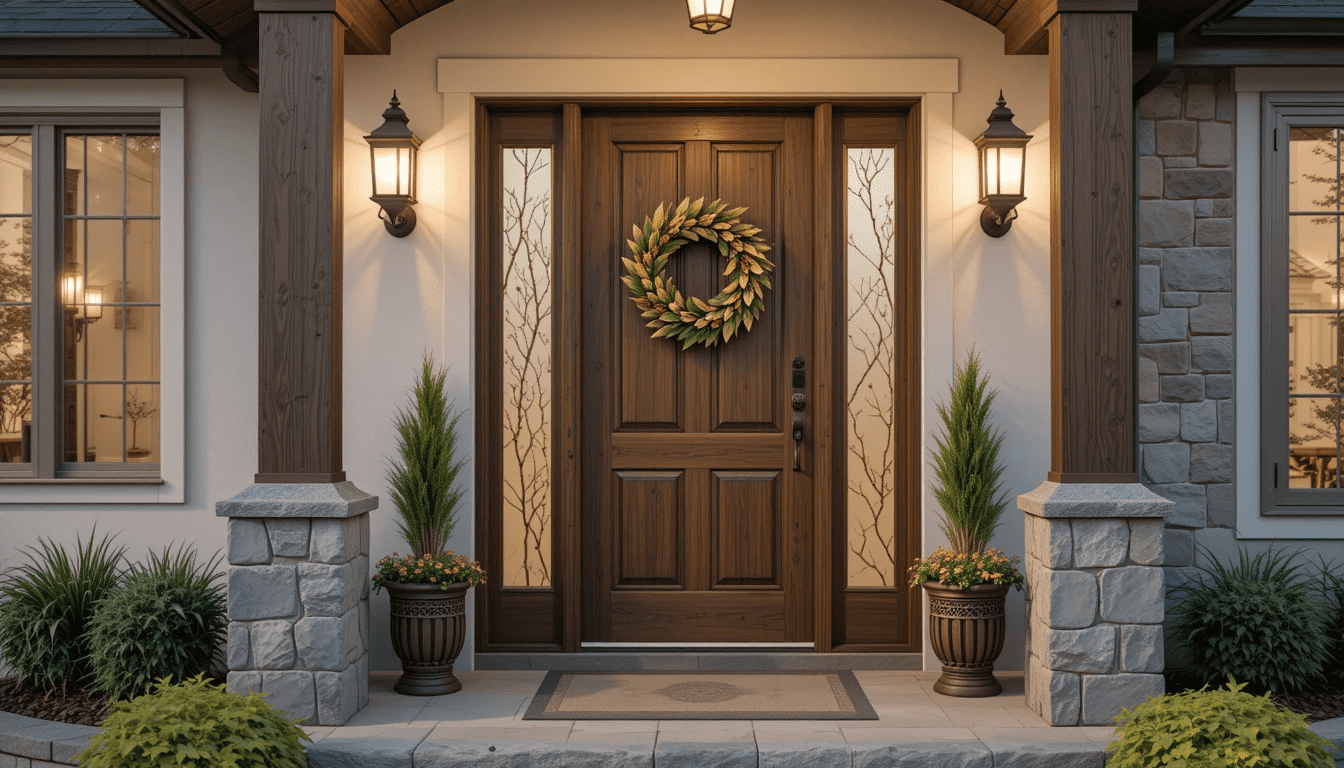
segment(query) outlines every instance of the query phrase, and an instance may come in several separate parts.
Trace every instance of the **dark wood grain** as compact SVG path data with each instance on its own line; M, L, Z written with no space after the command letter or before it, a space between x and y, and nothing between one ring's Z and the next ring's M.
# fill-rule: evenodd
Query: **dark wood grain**
M341 414L342 404L342 203L343 25L330 13L266 13L261 21L259 303L259 433L257 482L330 482L343 479Z
M781 555L780 533L782 512L779 495L780 471L766 472L712 472L712 545L713 552L711 588L772 585L778 586Z
M711 469L731 466L754 469L779 469L784 467L786 458L791 458L792 442L781 432L756 434L712 433L652 433L618 432L610 436L610 457L612 468L698 468Z
M612 640L620 642L668 642L671 636L682 642L719 642L726 636L746 638L759 642L787 642L784 594L777 592L735 590L707 592L614 592L611 597Z
M1132 197L1132 78L1131 15L1124 13L1060 13L1051 22L1050 82L1052 195L1051 200L1051 313L1052 451L1050 479L1059 482L1137 482L1135 455L1133 202Z
M560 184L557 196L556 220L560 233L560 249L555 265L557 285L554 307L556 334L553 342L556 395L553 399L553 412L557 438L554 452L557 468L555 484L553 522L559 533L555 557L562 626L562 645L566 651L575 652L579 650L582 603L580 562L582 549L580 510L581 506L580 405L582 401L580 376L582 334L580 322L582 296L580 254L581 235L580 220L581 183L578 168L582 168L582 114L577 104L564 104L562 115L562 144L557 162Z
M677 471L663 472L641 472L619 471L615 474L618 532L618 567L615 584L616 588L633 585L681 585L679 539L681 531L681 518L685 507L684 494L685 473Z
M818 652L830 652L835 639L833 614L836 605L841 604L836 582L836 555L837 518L843 527L844 514L838 514L835 500L844 483L835 477L836 466L843 466L841 446L845 432L836 419L841 412L843 385L836 386L833 373L843 357L835 351L844 348L838 322L821 321L813 342L812 368L824 374L813 377L810 395L823 416L814 422L810 459L813 463L813 523L811 532L814 579L817 596L814 617L814 638ZM835 228L836 210L845 210L832 186L836 183L834 121L834 110L831 104L819 104L814 111L812 166L817 185L827 185L816 197L814 204L813 250L816 255L812 275L815 286L815 310L817 319L843 317L845 283L838 265L836 246L844 241Z

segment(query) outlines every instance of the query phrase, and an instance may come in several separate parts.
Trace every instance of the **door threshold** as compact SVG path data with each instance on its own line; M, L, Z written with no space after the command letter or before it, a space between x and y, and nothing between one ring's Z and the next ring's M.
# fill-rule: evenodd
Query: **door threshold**
M644 652L662 650L688 652L707 651L788 651L795 652L816 650L814 643L808 642L622 642L592 641L580 643L581 650L606 651L622 651L627 650Z
M821 672L847 670L923 670L923 655L918 653L816 653L810 646L804 649L720 647L708 649L662 648L586 648L579 653L543 652L479 652L474 655L475 670L544 670L605 672L651 670L668 671L808 671Z

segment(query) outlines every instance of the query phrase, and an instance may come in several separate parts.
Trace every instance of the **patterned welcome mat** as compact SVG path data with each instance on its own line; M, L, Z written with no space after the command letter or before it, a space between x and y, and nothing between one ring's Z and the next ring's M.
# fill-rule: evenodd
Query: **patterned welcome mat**
M538 720L646 720L655 719L770 720L874 720L879 719L851 671L827 672L569 672L551 671L545 678L523 719Z

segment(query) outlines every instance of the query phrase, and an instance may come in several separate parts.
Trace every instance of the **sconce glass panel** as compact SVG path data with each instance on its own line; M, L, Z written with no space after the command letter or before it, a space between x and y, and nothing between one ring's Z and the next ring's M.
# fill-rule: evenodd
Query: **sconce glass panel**
M550 587L552 582L552 497L551 493L552 417L552 186L552 152L550 148L502 148L501 179L503 336L502 365L503 439L503 587Z
M847 149L848 179L847 206L845 212L847 278L845 392L847 415L847 520L848 542L847 585L851 587L890 587L899 585L896 558L896 469L893 459L895 448L895 348L894 305L896 270L895 169L895 148L851 148Z
M379 196L392 195L415 197L414 180L414 153L410 148L398 147L376 146L372 150L375 173L374 178L375 187L374 194Z

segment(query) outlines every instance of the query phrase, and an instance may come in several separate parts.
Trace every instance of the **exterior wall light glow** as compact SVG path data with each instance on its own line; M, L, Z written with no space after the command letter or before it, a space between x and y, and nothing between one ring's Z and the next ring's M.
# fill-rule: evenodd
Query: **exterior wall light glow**
M389 233L396 237L406 237L416 226L416 217L412 207L416 202L417 153L422 141L408 127L408 119L401 107L394 91L389 107L383 114L384 123L364 139L370 144L373 194L370 199L380 206L380 215Z
M687 0L690 23L691 27L707 34L712 34L728 28L731 24L735 0Z
M1017 217L1016 207L1026 199L1024 193L1025 149L1032 136L1025 133L1013 123L1013 113L1008 107L1001 91L995 108L987 120L989 126L975 141L979 158L979 203L986 207L981 215L981 226L990 237L1001 237L1009 231L1013 219Z
M102 318L103 314L103 288L99 286L85 286L83 275L78 264L67 264L61 279L61 300L68 320L73 324L77 341L83 338L86 326Z

